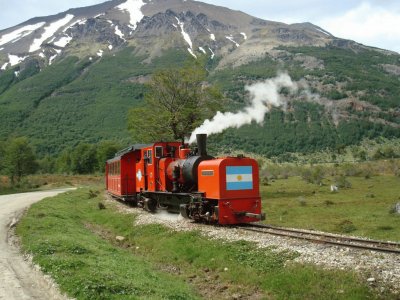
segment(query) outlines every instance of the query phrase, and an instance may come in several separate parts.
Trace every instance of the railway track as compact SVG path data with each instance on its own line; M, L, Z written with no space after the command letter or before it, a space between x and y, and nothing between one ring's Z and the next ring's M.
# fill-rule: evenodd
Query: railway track
M390 242L375 240L369 240L352 237L348 237L327 233L322 233L306 230L285 228L259 224L252 224L250 225L242 225L236 227L244 230L262 233L288 237L306 240L317 243L328 244L344 247L348 247L390 253L395 253L400 254L400 243Z

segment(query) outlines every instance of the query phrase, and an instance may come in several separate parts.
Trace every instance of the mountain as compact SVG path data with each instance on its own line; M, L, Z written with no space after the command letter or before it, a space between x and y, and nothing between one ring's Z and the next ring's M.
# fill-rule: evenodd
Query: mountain
M97 5L73 9L51 16L34 18L0 32L0 140L12 135L26 135L33 141L41 154L57 153L66 147L74 146L81 141L94 143L104 139L118 140L127 143L130 139L126 126L126 115L129 108L141 104L145 91L144 84L155 70L181 64L189 58L206 57L210 82L217 84L231 101L226 109L238 109L246 103L244 85L271 77L284 70L295 80L307 86L311 97L304 99L290 99L285 111L275 109L268 114L263 126L252 124L237 130L228 130L216 138L220 146L229 149L234 147L269 155L298 151L308 152L328 147L355 144L364 138L389 137L400 137L400 88L399 83L400 57L397 53L365 46L353 41L338 38L312 23L287 24L259 19L239 11L190 0L114 0Z

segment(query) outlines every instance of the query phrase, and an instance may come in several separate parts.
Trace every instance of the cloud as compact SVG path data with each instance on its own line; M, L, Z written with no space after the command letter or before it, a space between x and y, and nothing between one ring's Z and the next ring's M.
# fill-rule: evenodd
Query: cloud
M396 9L390 10L382 6L374 6L369 3L365 2L339 16L333 17L327 17L315 22L320 26L330 32L334 35L341 38L351 39L364 44L393 50L399 52L400 52L400 37L399 33L400 23L400 12L395 10Z

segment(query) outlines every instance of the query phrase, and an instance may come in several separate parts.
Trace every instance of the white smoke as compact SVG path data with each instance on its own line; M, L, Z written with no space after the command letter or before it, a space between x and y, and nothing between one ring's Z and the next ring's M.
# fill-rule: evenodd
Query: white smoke
M265 81L246 86L245 90L249 92L250 96L250 103L241 111L235 113L229 112L222 113L218 111L214 117L210 120L208 119L204 121L202 125L195 129L190 136L189 143L193 143L196 139L196 134L204 133L209 135L219 133L228 128L238 128L253 121L259 124L262 124L266 113L270 111L271 106L278 107L284 105L284 100L278 92L283 88L287 88L292 92L297 91L297 84L293 82L288 74L283 73L274 78L265 80Z

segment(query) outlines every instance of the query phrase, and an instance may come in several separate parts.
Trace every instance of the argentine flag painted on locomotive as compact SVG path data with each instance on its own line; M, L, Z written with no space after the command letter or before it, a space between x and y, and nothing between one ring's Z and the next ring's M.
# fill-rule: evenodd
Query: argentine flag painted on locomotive
M227 166L226 169L226 190L246 190L253 189L253 183L252 166Z

